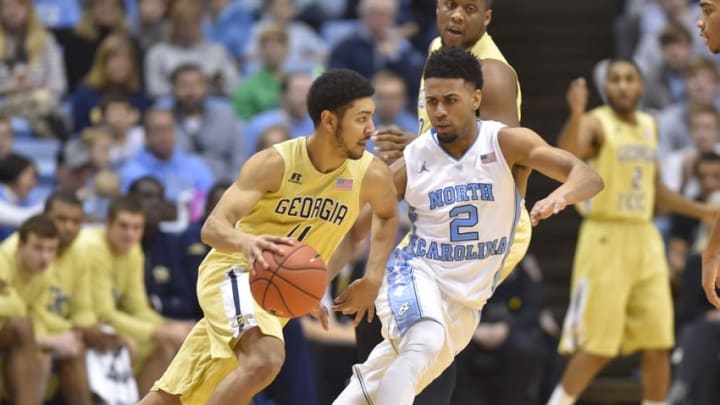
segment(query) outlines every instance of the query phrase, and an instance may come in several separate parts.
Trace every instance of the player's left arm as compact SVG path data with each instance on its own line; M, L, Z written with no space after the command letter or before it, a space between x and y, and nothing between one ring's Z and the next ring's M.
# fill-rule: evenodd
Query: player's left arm
M539 221L557 213L570 204L574 204L592 197L603 189L604 183L600 176L586 164L569 152L550 146L535 132L526 128L505 128L498 133L498 141L504 156L511 168L517 165L525 166L540 172L553 179L563 183L545 198L535 203L530 213L532 223L536 226Z
M371 235L369 256L365 274L362 278L351 283L344 292L336 298L334 310L341 311L346 314L356 314L354 324L358 324L367 311L369 322L374 318L374 302L382 282L387 261L394 246L394 239L397 232L398 218L398 212L395 186L389 168L377 158L374 158L367 171L362 182L361 201L363 205L367 202L372 209Z
M666 210L678 214L698 219L712 224L718 211L717 207L713 207L707 204L689 200L682 195L670 190L662 181L659 170L657 170L655 174L656 200L656 204L659 209Z
M481 64L483 77L482 100L480 106L480 118L487 120L493 120L501 122L511 127L516 127L520 125L520 118L518 115L517 98L517 82L515 74L508 65L498 60L492 59L482 59Z

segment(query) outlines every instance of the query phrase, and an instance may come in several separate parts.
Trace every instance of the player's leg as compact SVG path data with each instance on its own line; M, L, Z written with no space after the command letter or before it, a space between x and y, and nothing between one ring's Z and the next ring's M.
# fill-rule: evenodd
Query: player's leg
M606 356L600 356L580 351L572 356L565 369L560 383L555 389L547 404L550 405L569 405L574 404L574 402L600 371L608 364L612 357Z
M85 359L85 351L83 347L77 356L56 360L57 370L60 385L60 389L64 400L67 405L87 405L91 404L91 397Z
M149 354L141 354L139 359L133 359L141 362L142 366L137 376L138 390L141 396L149 392L154 383L160 378L172 360L177 351L177 347L170 342L156 341L151 342L147 342L143 345L152 345L151 350Z
M6 366L5 373L8 391L13 404L20 405L36 405L39 401L35 389L39 382L39 364L37 354L37 347L31 323L28 319L12 318L4 321L0 330L0 347L6 354Z
M516 227L511 247L500 276L500 282L504 281L526 255L531 240L532 232L532 228L528 212L523 203L521 210L520 218Z
M666 398L669 386L670 378L670 371L669 350L659 349L657 350L647 350L643 352L641 367L643 394L644 400L649 401L664 402Z
M456 385L457 375L457 369L456 361L454 361L445 369L441 375L434 380L415 398L414 405L450 405L453 393Z
M217 387L208 401L208 405L219 405L232 403L237 404L248 404L253 396L269 385L280 371L284 360L284 344L282 340L274 336L265 335L257 326L246 331L241 337L235 348L238 364L238 368L225 377Z
M179 396L175 395L162 391L151 391L135 405L181 405L181 402Z

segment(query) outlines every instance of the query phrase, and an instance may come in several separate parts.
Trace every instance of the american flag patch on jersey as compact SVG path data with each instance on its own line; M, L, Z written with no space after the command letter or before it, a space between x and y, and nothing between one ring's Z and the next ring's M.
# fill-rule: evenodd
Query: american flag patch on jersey
M353 180L351 179L337 179L336 182L335 189L338 190L352 190L353 184Z
M491 153L484 154L480 156L481 162L482 163L491 163L496 161L496 156L495 152L489 152Z

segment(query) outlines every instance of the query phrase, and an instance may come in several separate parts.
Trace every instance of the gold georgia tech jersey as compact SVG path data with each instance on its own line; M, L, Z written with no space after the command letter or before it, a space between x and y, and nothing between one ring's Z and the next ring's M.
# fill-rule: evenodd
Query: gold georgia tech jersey
M522 97L518 77L516 72L513 67L509 64L489 34L485 33L473 46L469 51L479 59L494 59L503 62L512 70L516 77L517 89L516 99L518 119L521 117L521 107ZM430 129L431 124L425 108L424 92L424 79L421 78L418 99L418 106L419 134L423 134ZM436 51L442 46L441 37L436 37L432 42L429 48L429 53Z
M277 191L263 195L248 215L239 220L236 227L244 232L256 235L267 234L281 236L290 236L302 241L316 249L326 263L342 239L353 225L360 210L360 195L363 178L374 156L366 152L357 160L348 159L342 166L329 173L319 173L310 160L307 149L307 137L302 137L273 145L285 162L281 186ZM203 263L225 263L229 266L248 268L247 258L241 253L227 253L213 249L205 259Z
M651 220L654 208L655 195L657 136L657 132L654 120L648 113L636 112L637 124L633 125L619 119L609 106L601 106L589 112L601 122L604 138L598 156L588 161L589 165L601 175L605 182L605 189L592 199L578 205L580 212L588 218L602 220L620 220L634 222L643 222Z

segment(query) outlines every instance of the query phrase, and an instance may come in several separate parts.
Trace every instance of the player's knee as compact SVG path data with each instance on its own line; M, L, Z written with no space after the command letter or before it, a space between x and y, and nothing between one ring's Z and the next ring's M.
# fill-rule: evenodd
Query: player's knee
M263 384L271 382L277 375L282 367L285 357L283 352L268 352L266 353L259 353L250 357L244 366L240 365L248 375L259 384Z
M35 344L35 337L33 329L32 324L29 319L17 318L13 318L6 321L5 327L9 330L12 335L13 340L19 344Z
M669 351L665 349L653 349L644 351L643 355L644 361L654 363L661 363L669 361Z
M433 320L422 320L411 326L406 335L406 340L401 350L419 352L434 356L438 354L444 346L446 337L445 329L443 325Z

